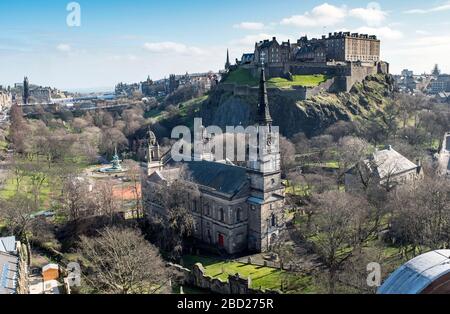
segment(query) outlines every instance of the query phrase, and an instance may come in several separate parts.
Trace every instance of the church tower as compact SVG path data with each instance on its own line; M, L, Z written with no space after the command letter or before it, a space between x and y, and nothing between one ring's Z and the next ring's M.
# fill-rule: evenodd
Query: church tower
M229 51L227 48L227 54L225 66L225 70L229 70L231 66L230 60L229 57Z
M148 133L149 137L148 143L147 160L147 165L148 175L150 175L156 171L162 169L162 165L161 158L160 148L155 135L150 129Z
M250 179L250 196L248 200L249 206L249 227L248 231L249 241L249 249L257 251L267 251L276 240L280 231L284 225L284 188L281 182L280 157L278 142L279 134L275 132L272 122L272 118L270 114L264 67L261 71L259 89L259 101L257 109L257 125L255 126L257 131L257 149L258 154L256 160L248 160L247 172Z

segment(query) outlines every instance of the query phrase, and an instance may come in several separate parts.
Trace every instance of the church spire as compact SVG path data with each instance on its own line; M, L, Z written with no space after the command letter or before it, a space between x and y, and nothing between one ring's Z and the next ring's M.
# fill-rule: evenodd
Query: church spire
M227 48L227 56L225 66L225 70L228 70L230 67L231 66L229 58L229 51Z
M271 125L272 121L269 108L268 99L267 88L266 86L265 71L262 67L261 72L259 87L259 93L258 114L258 122L263 125Z

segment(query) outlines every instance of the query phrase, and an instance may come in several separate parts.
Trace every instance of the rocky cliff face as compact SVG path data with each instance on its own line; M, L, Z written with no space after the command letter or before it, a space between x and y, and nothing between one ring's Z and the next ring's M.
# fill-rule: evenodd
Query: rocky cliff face
M350 92L337 94L323 93L304 101L300 101L280 95L271 95L269 88L269 98L270 108L274 124L280 126L280 132L285 136L290 137L299 132L303 132L309 136L319 134L325 129L339 120L367 119L370 113L381 111L390 100L393 89L393 81L391 76L378 74L369 77L361 83L356 83ZM229 92L215 90L202 105L200 112L204 125L217 125L223 128L228 125L232 126L241 125L246 126L253 123L256 116L257 97L249 96L236 96Z

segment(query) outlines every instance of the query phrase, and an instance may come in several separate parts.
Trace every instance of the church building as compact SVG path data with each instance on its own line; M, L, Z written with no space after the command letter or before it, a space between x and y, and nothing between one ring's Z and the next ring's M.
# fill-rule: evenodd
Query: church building
M256 129L260 133L268 129L257 143L258 157L253 160L247 160L245 166L238 166L229 161L216 161L207 154L201 160L174 162L167 154L162 156L156 137L153 132L149 131L148 166L148 175L143 185L143 198L147 216L156 215L165 215L166 211L156 197L157 193L153 193L158 187L170 185L176 180L186 180L195 185L199 192L194 195L190 195L189 200L184 204L190 211L194 219L195 226L194 237L229 254L235 254L243 251L258 252L268 251L276 241L285 226L284 212L285 192L281 180L279 149L274 146L274 134L272 128L272 120L269 110L265 74L262 68L260 77L259 100L257 111L258 115ZM190 174L186 178L180 174L184 171Z

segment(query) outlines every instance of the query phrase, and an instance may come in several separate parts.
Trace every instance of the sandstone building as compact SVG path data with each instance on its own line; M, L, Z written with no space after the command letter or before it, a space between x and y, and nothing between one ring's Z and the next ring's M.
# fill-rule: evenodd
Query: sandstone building
M324 75L333 82L326 82L323 88L330 92L348 92L356 82L362 82L367 76L381 73L389 74L389 64L380 60L380 40L374 35L345 32L334 32L322 37L309 39L305 35L294 43L288 42L278 42L274 36L271 40L265 40L255 43L254 53L243 54L241 60L237 62L237 66L250 71L253 76L257 77L259 67L263 64L266 69L267 78L281 77L290 79L294 75Z
M0 111L4 110L11 107L12 103L12 94L7 90L3 90L1 86L0 89Z
M372 154L369 158L350 168L345 174L345 187L347 191L357 191L368 187L373 184L380 185L388 189L394 188L395 186L412 183L423 178L423 170L420 163L416 164L412 162L389 146L383 150L378 150Z
M277 64L281 64L292 61L313 62L326 62L330 61L339 62L376 62L380 61L380 41L375 35L371 35L345 32L335 32L318 39L316 38L308 39L306 35L298 39L296 43L291 44L290 41L279 43L274 36L271 40L265 40L255 44L254 61L257 64L263 62L269 66Z
M171 184L177 180L187 180L198 188L200 196L192 196L185 205L191 212L195 222L195 229L194 236L204 242L221 249L229 254L247 251L259 252L268 250L277 238L284 227L284 188L281 181L280 162L280 155L278 150L272 142L272 121L269 109L264 70L262 68L260 79L258 113L258 122L255 126L259 134L265 128L270 130L257 145L259 154L257 160L248 160L246 167L237 166L228 161L213 161L209 154L201 154L201 161L170 162L170 157L161 156L159 146L154 134L150 131L150 137L148 155L148 176L143 185L143 197L147 215L165 215L166 211L160 204L153 193L158 187ZM188 178L180 179L180 173L183 167L189 174Z

